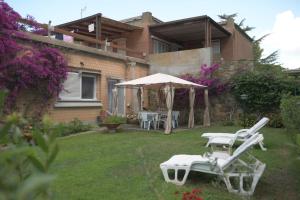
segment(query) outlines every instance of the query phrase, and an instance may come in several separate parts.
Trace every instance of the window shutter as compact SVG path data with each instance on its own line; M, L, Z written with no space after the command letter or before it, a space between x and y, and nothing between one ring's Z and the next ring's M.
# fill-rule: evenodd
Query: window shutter
M67 79L64 83L64 88L62 92L61 92L59 96L61 100L79 100L81 97L81 93L80 89L81 83L81 78L79 75L79 73L73 72L68 72Z

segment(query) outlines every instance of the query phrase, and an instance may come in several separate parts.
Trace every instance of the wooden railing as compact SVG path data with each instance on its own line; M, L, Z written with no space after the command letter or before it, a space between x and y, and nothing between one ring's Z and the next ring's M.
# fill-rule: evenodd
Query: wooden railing
M50 37L51 32L58 33L70 36L76 39L82 40L83 41L89 43L97 44L102 46L109 47L124 51L126 52L126 55L135 56L133 57L143 58L145 57L144 53L127 48L122 46L116 45L112 43L107 43L109 42L99 40L86 36L71 32L68 31L63 29L52 26L47 25L49 24L45 24L37 23L35 22L36 25L48 31L48 36ZM31 25L32 23L32 21L23 18L19 20L19 22L24 24Z

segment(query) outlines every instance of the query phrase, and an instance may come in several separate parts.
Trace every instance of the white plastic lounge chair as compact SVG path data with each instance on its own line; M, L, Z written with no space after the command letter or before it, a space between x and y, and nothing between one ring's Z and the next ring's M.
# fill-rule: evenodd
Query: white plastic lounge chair
M172 157L167 161L160 164L160 167L162 171L165 181L173 183L177 185L181 185L185 184L187 178L190 171L195 171L217 175L220 179L224 181L227 188L229 192L238 193L244 195L252 195L259 180L264 171L266 165L254 157L249 154L250 158L248 162L241 160L241 156L246 152L253 146L259 142L261 135L257 133L249 138L241 145L234 151L233 155L229 156L223 155L220 157L215 157L212 155L207 155L203 156L199 155L176 155ZM231 182L231 178L239 178L238 186L234 186ZM250 186L247 191L245 187L246 178L250 180ZM178 177L180 173L184 173L182 178Z
M235 133L205 133L200 137L208 138L209 140L207 144L207 146L210 144L214 143L218 143L221 144L223 140L223 144L227 144L232 146L235 141L244 141L252 135L256 133L269 122L269 118L264 117L262 119L249 129L242 129L238 131ZM259 143L260 148L264 151L267 149L263 146L263 137L262 139Z

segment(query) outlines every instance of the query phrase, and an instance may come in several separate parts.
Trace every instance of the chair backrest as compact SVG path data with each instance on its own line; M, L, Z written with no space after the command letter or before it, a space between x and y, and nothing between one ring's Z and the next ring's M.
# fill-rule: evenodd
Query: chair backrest
M172 111L172 117L174 120L178 120L180 113L179 111Z
M232 156L228 157L225 161L220 167L224 170L228 167L234 162L244 153L247 151L253 146L258 143L261 139L261 137L259 133L256 133L253 135L244 142L233 152Z
M253 126L248 130L248 133L252 135L256 133L257 132L269 122L269 118L265 117L264 117Z
M140 112L140 116L142 121L147 121L148 120L147 117L147 113L143 112Z

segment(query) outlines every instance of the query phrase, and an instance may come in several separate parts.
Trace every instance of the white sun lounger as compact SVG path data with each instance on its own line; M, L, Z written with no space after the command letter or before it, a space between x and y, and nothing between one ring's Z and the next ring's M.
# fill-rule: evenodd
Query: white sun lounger
M251 147L259 142L261 135L257 133L249 138L241 145L234 151L233 155L223 157L223 155L220 157L209 156L193 155L176 155L170 158L169 160L162 163L160 165L165 181L173 183L177 185L182 185L186 182L188 175L190 171L196 171L205 173L214 174L220 177L224 181L229 192L238 193L244 195L252 195L259 180L261 176L264 171L266 165L251 155L249 153L250 159L248 162L241 160L241 155L248 151ZM229 179L233 177L238 178L239 182L238 186L234 187ZM251 181L250 186L248 190L245 189L245 178L249 178ZM181 179L178 175L183 172L183 176Z
M209 140L207 144L208 147L211 144L223 144L227 145L232 146L235 141L244 141L252 135L256 133L269 122L269 118L264 117L252 127L249 129L242 129L238 131L235 133L205 133L200 137L208 138ZM261 148L261 149L265 151L266 149L263 145L263 136L261 140L259 143L258 143Z

